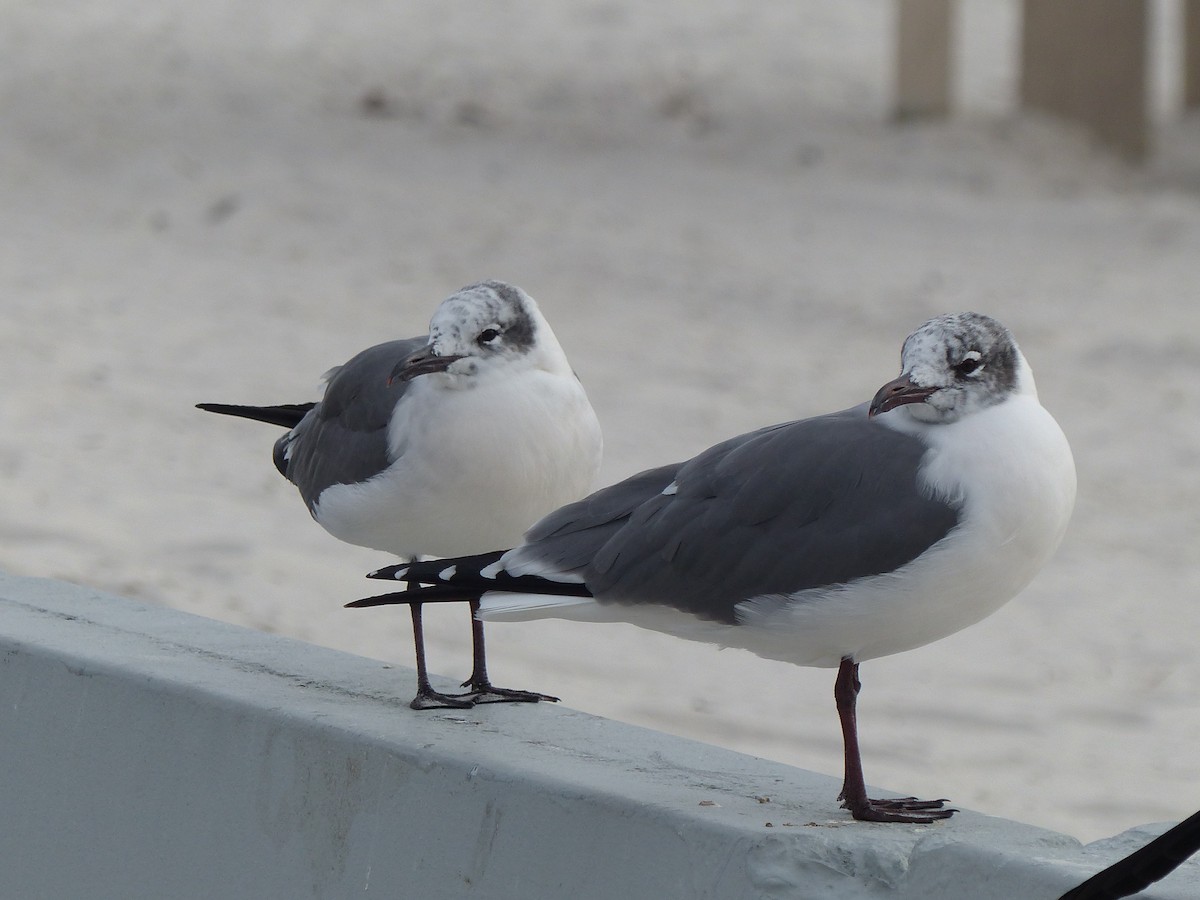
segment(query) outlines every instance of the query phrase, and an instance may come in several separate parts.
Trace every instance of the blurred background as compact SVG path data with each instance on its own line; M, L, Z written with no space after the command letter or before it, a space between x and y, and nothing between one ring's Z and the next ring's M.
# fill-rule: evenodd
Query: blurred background
M974 308L1006 322L1035 369L1042 398L1072 440L1081 482L1076 515L1062 551L1030 588L991 619L940 643L863 666L862 739L868 782L1095 839L1143 822L1184 817L1200 806L1194 748L1200 743L1200 547L1200 119L1183 111L1182 2L1150 3L1147 97L1153 147L1134 163L1076 124L1020 108L1021 5L1014 0L963 0L956 6L951 117L895 123L896 10L887 0L489 2L70 2L51 4L0 2L0 569L63 580L408 666L413 659L404 610L343 611L342 603L380 591L361 576L389 559L328 537L270 463L275 428L198 413L196 401L264 404L315 399L321 373L374 342L422 333L438 301L481 278L512 280L537 298L586 386L606 431L602 485L755 427L861 403L897 373L900 341L929 315ZM544 622L488 630L496 683L549 691L574 707L837 775L842 766L830 671L806 670L623 627ZM432 669L462 678L469 668L469 636L462 610L438 610L429 627Z

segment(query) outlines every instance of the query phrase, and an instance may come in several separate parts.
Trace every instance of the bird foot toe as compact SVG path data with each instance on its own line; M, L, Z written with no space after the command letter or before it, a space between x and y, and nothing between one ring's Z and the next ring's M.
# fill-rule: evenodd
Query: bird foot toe
M474 706L476 702L475 693L455 694L447 694L431 690L424 690L419 692L408 705L415 710L442 709L468 709Z
M849 807L853 818L860 821L895 823L928 824L951 817L957 810L953 808L944 808L945 799L931 800L920 800L914 797L893 799L869 799L863 804Z
M466 695L473 698L474 703L479 704L511 702L522 702L526 703L543 702L559 702L558 697L536 692L495 687L489 683L477 684L467 681L462 686L470 688L470 693Z

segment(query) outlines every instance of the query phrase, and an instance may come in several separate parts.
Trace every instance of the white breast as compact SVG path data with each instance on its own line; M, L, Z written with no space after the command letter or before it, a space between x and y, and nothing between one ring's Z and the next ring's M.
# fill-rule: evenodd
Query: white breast
M846 655L860 661L911 649L952 634L988 616L1022 590L1055 552L1063 537L1075 502L1076 478L1072 455L1062 430L1033 396L1019 396L951 424L931 426L923 432L931 445L922 468L922 478L934 495L962 499L961 523L934 547L894 573L860 579L837 588L801 592L787 605L744 603L745 625L731 631L728 642L765 656L804 665L835 666Z
M587 494L598 471L601 453L600 427L578 380L531 367L505 378L485 381L470 389L447 388L432 378L416 379L398 404L388 435L395 463L377 477L357 485L335 485L322 493L313 513L321 525L342 540L408 557L414 555L453 556L508 548L519 541L524 531L547 512Z

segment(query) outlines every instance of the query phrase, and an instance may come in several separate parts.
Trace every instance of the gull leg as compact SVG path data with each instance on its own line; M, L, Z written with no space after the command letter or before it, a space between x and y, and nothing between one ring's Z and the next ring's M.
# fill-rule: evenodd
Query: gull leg
M415 602L410 604L415 648L417 673L417 693L409 705L416 710L443 708L471 708L475 702L470 694L456 695L446 694L433 690L430 684L427 671L422 618L422 604Z
M922 801L912 797L890 800L876 800L867 797L858 741L856 717L856 702L861 686L858 676L858 665L847 657L841 661L835 685L834 694L843 733L845 758L845 771L843 787L838 798L855 819L865 821L927 824L939 819L949 818L956 810L943 808L945 800Z
M474 599L470 604L473 645L473 668L470 678L461 685L471 690L466 696L472 697L475 703L559 701L557 697L528 691L498 688L491 684L487 671L483 623L477 617L480 602Z

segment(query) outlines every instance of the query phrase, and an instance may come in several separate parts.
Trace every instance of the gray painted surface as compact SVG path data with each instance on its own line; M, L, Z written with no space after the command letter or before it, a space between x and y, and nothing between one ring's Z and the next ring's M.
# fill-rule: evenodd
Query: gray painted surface
M340 898L675 898L1052 898L1146 839L1132 834L1083 849L1073 838L969 812L931 827L854 824L833 802L839 784L832 778L548 705L494 705L466 711L413 712L405 705L415 686L412 671L64 584L0 577L0 898ZM1141 897L1175 900L1200 896L1200 867L1193 862Z

